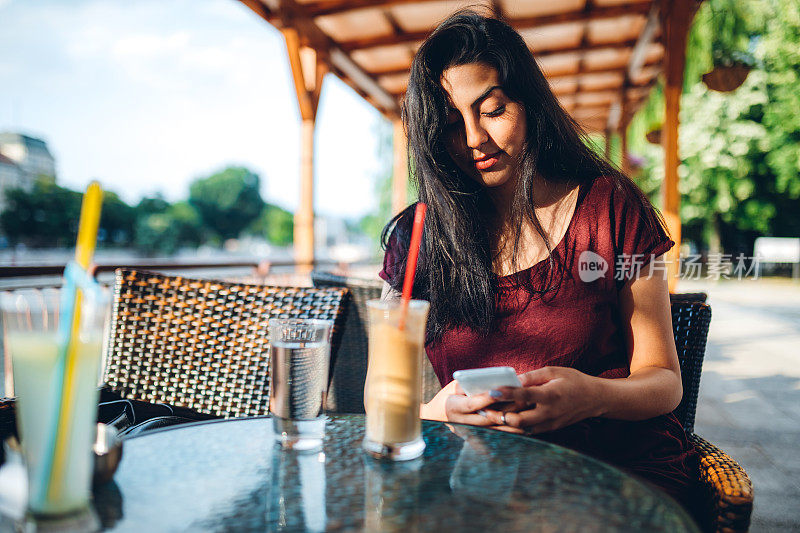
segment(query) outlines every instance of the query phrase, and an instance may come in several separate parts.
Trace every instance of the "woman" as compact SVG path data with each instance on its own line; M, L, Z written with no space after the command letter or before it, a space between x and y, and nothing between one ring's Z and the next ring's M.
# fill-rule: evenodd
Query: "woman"
M421 410L423 417L533 434L622 466L654 483L687 505L696 501L697 458L673 412L683 393L673 336L666 280L658 267L663 254L675 244L665 235L660 217L640 190L627 178L587 147L576 123L561 108L519 34L504 23L469 11L455 14L441 24L421 46L412 65L403 113L420 201L429 204L413 295L431 302L426 351L444 389ZM401 289L414 206L398 215L384 230L385 262L381 275L393 292ZM451 376L458 369L511 365L520 375L522 387L501 389L467 398Z

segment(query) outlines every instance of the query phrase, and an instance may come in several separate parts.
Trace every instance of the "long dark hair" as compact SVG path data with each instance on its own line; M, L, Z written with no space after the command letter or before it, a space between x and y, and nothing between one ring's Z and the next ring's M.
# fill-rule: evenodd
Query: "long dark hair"
M447 152L445 145L448 109L447 95L441 85L441 75L450 67L474 63L484 63L496 69L504 94L524 107L527 121L527 141L520 163L520 173L509 213L513 235L512 260L516 267L523 222L529 222L543 238L549 253L548 277L535 283L529 276L522 276L519 281L533 299L552 291L559 284L564 271L561 259L552 247L534 211L534 177L536 173L547 181L575 185L586 185L599 176L610 176L622 190L631 192L653 215L650 224L657 225L661 220L641 191L626 177L588 146L582 129L560 105L521 36L504 22L468 10L455 13L437 27L420 47L413 61L402 113L419 200L429 205L414 287L414 296L431 301L428 340L438 340L446 330L455 327L468 327L484 333L492 329L498 293L498 276L493 272L492 231L493 205L483 187L460 170ZM391 273L390 285L397 290L402 285L413 211L410 207L397 215L384 229L382 239L384 248L390 245L390 236L394 235L393 249L400 254L401 264Z

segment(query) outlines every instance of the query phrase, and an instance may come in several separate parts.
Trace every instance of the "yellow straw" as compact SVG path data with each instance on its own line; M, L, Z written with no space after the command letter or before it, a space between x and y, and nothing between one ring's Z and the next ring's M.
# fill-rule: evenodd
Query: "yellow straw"
M48 490L48 498L54 498L58 496L54 492L63 488L63 484L59 482L64 473L67 449L69 441L69 432L75 393L77 351L79 342L80 312L82 297L81 291L77 290L75 297L72 325L67 352L66 369L61 401L61 407L56 438L55 455L51 480ZM100 219L102 200L102 190L99 182L93 181L89 185L83 198L81 211L75 256L75 260L82 269L87 270L91 263L95 248Z

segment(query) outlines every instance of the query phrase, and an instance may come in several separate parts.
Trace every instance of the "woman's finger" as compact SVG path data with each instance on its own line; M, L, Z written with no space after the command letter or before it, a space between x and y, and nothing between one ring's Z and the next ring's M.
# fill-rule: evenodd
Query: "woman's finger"
M492 426L491 425L490 429L494 429L500 431L516 434L524 434L527 432L522 429L508 426L500 425Z
M511 404L502 410L519 411L525 409L542 401L545 399L546 393L540 390L536 387L502 387L489 392L490 396L497 402L511 402Z
M522 410L518 412L510 411L505 413L505 419L506 425L514 427L527 429L533 426L549 423L552 419L552 410L542 406L538 406L537 408Z
M483 394L470 397L458 395L452 395L448 397L446 405L446 412L448 420L454 422L482 426L486 426L492 423L485 413L479 412L489 405L495 402L488 394Z
M529 387L531 386L542 385L558 377L560 370L557 369L560 367L544 367L520 375L518 375L523 387Z

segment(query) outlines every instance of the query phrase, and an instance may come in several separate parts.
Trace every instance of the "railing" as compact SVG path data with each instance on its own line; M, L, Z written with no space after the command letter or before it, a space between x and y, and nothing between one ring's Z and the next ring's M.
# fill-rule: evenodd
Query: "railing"
M113 284L115 270L119 268L130 268L138 270L151 270L165 274L193 276L194 277L233 280L245 283L255 283L269 285L285 285L304 286L311 285L310 271L315 270L338 270L344 272L360 272L368 277L377 274L378 268L375 261L360 261L353 263L341 263L330 260L325 260L302 264L292 261L240 260L229 261L209 261L195 262L147 260L134 260L123 263L100 263L94 266L94 274L98 281L106 285ZM0 290L29 289L60 286L65 264L36 264L0 265Z
M102 283L112 283L114 271L119 268L127 268L156 271L163 273L189 275L204 278L234 279L251 282L286 285L293 284L309 284L308 273L313 269L326 269L338 267L348 268L354 265L343 265L334 261L316 261L311 264L299 264L292 261L264 261L250 260L228 261L187 262L171 261L134 261L124 263L101 263L94 266L95 277ZM0 290L8 290L28 288L39 288L60 286L65 264L29 264L27 265L10 265L0 266Z

